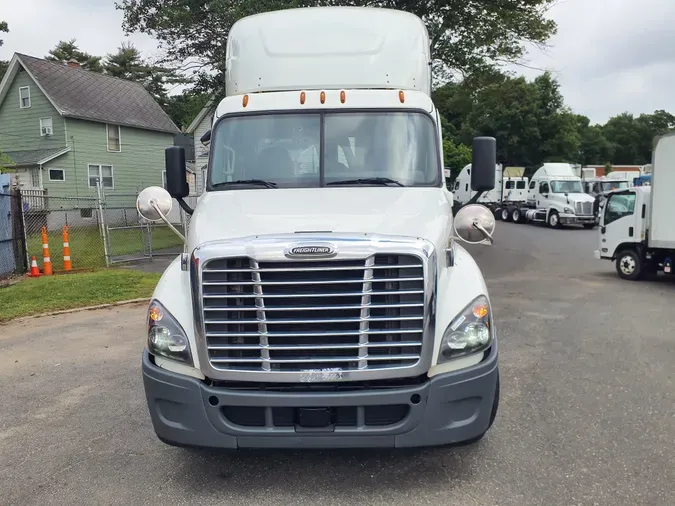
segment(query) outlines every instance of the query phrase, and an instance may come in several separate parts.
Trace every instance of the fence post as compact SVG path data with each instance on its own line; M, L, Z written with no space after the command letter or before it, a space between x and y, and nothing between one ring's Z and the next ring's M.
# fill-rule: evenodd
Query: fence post
M22 272L27 272L30 262L25 222L25 214L23 210L23 198L21 190L18 186L14 191L16 196L16 211L19 215L19 219L15 223L18 229L14 231L19 233L20 239L19 247L21 248L24 259L23 265L26 269Z
M110 258L108 238L108 234L106 218L103 211L104 207L104 203L103 200L104 198L101 186L101 182L99 178L97 181L97 197L98 209L100 218L99 223L101 237L103 242L106 267L110 267Z

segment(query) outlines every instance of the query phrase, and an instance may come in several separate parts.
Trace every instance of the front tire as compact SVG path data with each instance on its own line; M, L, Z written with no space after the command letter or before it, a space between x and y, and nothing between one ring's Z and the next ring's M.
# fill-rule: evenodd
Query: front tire
M622 279L631 280L637 280L641 278L643 273L643 263L639 254L634 250L624 250L617 255L616 260L616 269L618 274Z
M557 229L561 228L561 226L559 216L557 211L555 210L551 210L548 217L547 222L548 226L551 228Z

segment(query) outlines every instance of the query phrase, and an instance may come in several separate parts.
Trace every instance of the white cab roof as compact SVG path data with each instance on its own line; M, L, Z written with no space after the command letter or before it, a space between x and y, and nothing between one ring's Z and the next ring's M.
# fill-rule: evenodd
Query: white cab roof
M353 7L314 7L269 12L242 18L233 25L228 35L226 63L226 92L227 96L264 91L377 88L431 91L430 43L426 28L421 19L410 13L388 9Z
M576 175L572 166L567 163L544 163L543 166L538 169L532 177L532 179L551 178L553 177L558 178L567 178L580 179Z

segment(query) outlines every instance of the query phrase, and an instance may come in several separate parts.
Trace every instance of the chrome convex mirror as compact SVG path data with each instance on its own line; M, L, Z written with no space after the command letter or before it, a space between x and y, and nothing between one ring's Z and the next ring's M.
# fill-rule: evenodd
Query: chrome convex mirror
M169 222L168 216L172 209L173 205L173 200L168 191L163 188L156 186L151 186L141 191L137 199L136 206L139 213L143 218L151 222L157 222L161 221L165 222L174 233L184 242L186 241L185 237Z
M456 214L454 218L454 231L456 236L463 241L470 244L487 244L491 245L493 242L493 235L496 223L494 215L487 207L477 204L470 204L461 208Z

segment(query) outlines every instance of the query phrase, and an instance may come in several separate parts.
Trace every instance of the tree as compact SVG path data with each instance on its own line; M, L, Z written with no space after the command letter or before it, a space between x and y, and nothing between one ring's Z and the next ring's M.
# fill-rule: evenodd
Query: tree
M94 56L80 50L74 38L69 41L61 41L52 49L48 52L50 53L44 58L49 61L66 63L72 60L78 61L83 69L99 73L103 72L103 68L101 64L102 57Z
M132 81L142 84L145 88L162 107L166 109L169 99L166 86L186 83L185 78L178 75L176 71L149 62L143 59L141 53L132 43L122 43L115 54L108 54L102 65L103 71L107 75Z
M430 36L432 55L437 78L445 82L449 71L457 71L464 76L500 63L520 61L524 53L524 43L543 45L556 30L555 22L545 18L546 11L556 0L447 0L443 2L423 2L408 0L349 0L339 4L385 7L412 12L424 20ZM136 32L146 33L157 39L166 51L166 61L181 64L194 60L195 64L189 64L184 67L195 72L199 86L209 91L220 91L225 65L225 39L233 23L244 16L277 9L337 4L337 0L256 0L240 1L226 0L215 2L204 0L118 0L115 7L123 11L124 19L123 27L127 33Z
M208 102L209 94L195 92L194 90L187 90L182 93L168 97L165 110L174 122L181 130L185 130Z
M463 144L456 145L451 139L444 139L443 144L444 166L451 171L451 179L455 179L463 168L467 165L471 163L472 157L472 152L471 148Z
M598 125L590 125L590 119L581 115L577 115L577 119L578 129L581 140L579 163L583 165L602 165L607 160L612 159L614 151L613 145L608 141L603 132L602 126Z
M0 81L1 81L9 66L9 62L4 60L0 60ZM9 33L8 23L4 21L0 21L0 32ZM0 39L0 46L4 45L3 39Z

